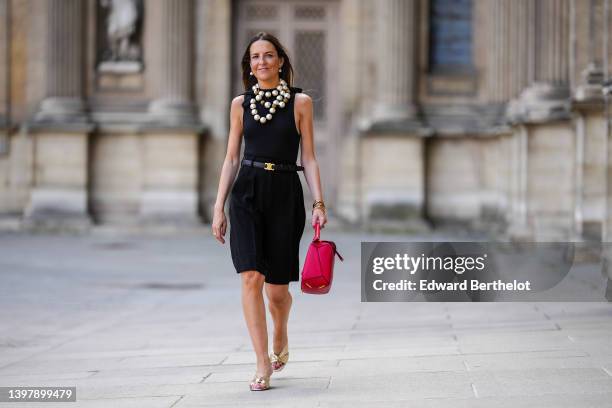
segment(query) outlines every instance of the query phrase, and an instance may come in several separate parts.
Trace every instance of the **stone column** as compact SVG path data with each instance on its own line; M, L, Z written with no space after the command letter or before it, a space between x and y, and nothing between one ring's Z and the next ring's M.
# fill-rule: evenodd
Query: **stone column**
M604 0L571 0L572 43L570 49L573 55L570 59L570 77L572 81L573 98L572 107L577 146L576 193L576 235L589 239L601 239L602 223L604 219L606 159L606 144L604 99L602 88L604 77L602 48L605 21L603 12Z
M577 43L581 45L586 44L588 56L588 64L580 71L580 82L576 88L574 97L576 101L585 101L602 102L602 85L604 77L601 51L604 24L603 17L603 0L588 0L588 10L580 10L588 12L587 16L588 38L581 38ZM585 7L585 3L577 3L578 0L573 0L573 5L575 9L579 6ZM577 22L574 18L574 30L577 31ZM577 63L574 59L573 63Z
M510 123L520 122L524 116L524 107L521 98L521 92L534 81L534 77L536 46L535 34L536 24L536 0L517 0L513 1L509 0L511 7L514 11L513 18L509 23L510 35L509 47L513 50L512 55L512 66L508 73L511 81L511 90L505 112L506 118Z
M508 0L499 0L487 3L489 10L489 23L491 27L489 39L488 62L488 84L487 88L488 96L488 101L496 103L502 103L507 99L503 94L503 85L511 71L511 67L508 66L507 60L509 49L508 35L504 21L507 17Z
M154 0L149 3L151 11L156 13L157 30L155 34L155 47L150 51L154 53L155 85L155 99L150 103L149 112L155 120L170 124L193 123L195 119L195 108L193 102L193 56L194 14L193 0Z
M559 89L563 89L568 87L569 72L569 60L568 56L569 46L569 0L539 0L536 4L536 12L538 16L538 23L536 27L536 38L539 40L536 58L535 81L539 82L544 82L552 84Z
M83 98L83 74L85 67L83 55L84 23L85 17L84 10L85 2L78 0L49 0L38 5L44 13L45 29L40 31L44 34L44 38L36 38L36 41L44 41L44 96L33 121L27 124L33 140L33 175L29 201L24 211L24 227L63 229L87 229L91 223L88 208L88 192L89 178L88 165L89 137L92 127L85 112L85 106Z
M490 33L487 53L488 57L488 99L492 108L496 108L496 123L503 122L507 119L512 122L519 113L516 100L522 89L529 84L529 66L532 61L533 49L529 46L530 42L529 22L532 17L533 0L498 0L487 3L489 12Z
M612 301L612 202L612 127L610 120L612 117L612 102L610 92L605 92L605 106L606 110L605 114L606 148L606 193L602 237L605 261L603 264L604 272L608 277L605 295L608 301ZM610 17L612 13L612 5L609 0L605 0L603 7L603 29L604 33L609 32L611 26ZM610 64L605 64L606 58L606 53L610 53L610 44L611 38L605 37L607 41L604 41L604 47L602 47L602 51L604 63L604 76L609 77ZM610 91L609 85L607 91Z
M48 0L46 4L45 91L45 96L36 115L36 121L48 121L64 123L69 122L87 122L84 112L83 91L83 79L82 75L84 60L83 56L84 22L85 18L84 11L85 2L78 0Z
M602 228L602 238L604 258L603 271L608 277L606 290L605 294L608 301L612 301L612 128L609 120L612 118L612 106L611 95L604 96L607 100L606 105L607 110L606 115L606 124L605 128L606 134L606 143L605 184L605 193L604 216Z
M149 20L157 29L151 36L146 51L151 52L151 77L153 99L149 105L150 125L143 137L143 171L139 217L143 224L197 225L198 221L198 166L200 150L198 137L202 130L197 119L193 95L194 35L194 0L152 0L147 3L150 14Z
M8 74L10 62L8 58L10 21L9 23L9 0L0 0L0 87L0 156L8 152L8 138L9 119L8 117L9 111L8 102L9 94Z
M570 23L570 0L537 0L534 5L535 17L533 23L535 54L533 70L533 82L521 95L522 110L526 120L536 122L569 117L569 57Z
M530 6L534 0L497 0L492 2L488 2L490 31L489 46L487 51L488 59L488 100L497 103L503 103L515 98L528 83L528 69L531 51L527 45L529 38L529 33L527 25L530 15Z
M417 112L415 107L416 57L417 9L415 0L382 0L377 3L377 42L375 46L378 57L375 84L368 84L367 80L362 82L362 86L375 86L374 120L398 120L415 118Z
M359 182L357 187L365 228L388 228L411 229L415 231L424 230L428 228L423 218L425 201L425 148L424 137L432 133L419 121L416 100L416 75L418 66L416 48L418 20L416 0L384 0L374 3L375 28L374 60L375 74L373 83L369 83L366 75L358 85L373 89L371 109L367 110L368 124L362 130L356 149L358 163L368 163L366 171L359 171ZM388 178L388 174L395 174L399 177Z
M520 211L513 213L513 220L508 233L518 239L537 240L571 240L575 239L576 189L577 142L570 118L570 83L569 79L570 43L570 0L529 0L526 5L527 19L526 33L528 52L525 61L527 70L522 77L530 84L521 93L518 99L511 104L508 111L511 121L522 126L514 134L520 138L522 147L519 165L522 182L522 192L516 197L518 201L514 207Z
M488 2L490 9L490 50L489 69L491 70L489 86L489 100L500 108L498 120L502 124L517 124L521 116L521 106L518 97L520 93L533 77L534 39L533 29L535 25L535 0L501 0ZM527 129L520 124L510 128L509 154L506 158L509 162L511 180L508 195L507 219L510 225L509 235L522 235L526 227L527 189L527 139Z

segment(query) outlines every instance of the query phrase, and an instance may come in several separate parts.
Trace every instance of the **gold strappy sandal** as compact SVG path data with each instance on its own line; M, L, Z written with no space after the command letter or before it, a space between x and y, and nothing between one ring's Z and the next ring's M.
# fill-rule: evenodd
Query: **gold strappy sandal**
M270 387L270 376L257 376L257 372L250 383L250 390L253 391L261 391L268 390Z
M287 363L289 358L288 345L288 343L283 349L280 354L271 353L270 355L270 359L272 367L275 372L281 371L285 366Z

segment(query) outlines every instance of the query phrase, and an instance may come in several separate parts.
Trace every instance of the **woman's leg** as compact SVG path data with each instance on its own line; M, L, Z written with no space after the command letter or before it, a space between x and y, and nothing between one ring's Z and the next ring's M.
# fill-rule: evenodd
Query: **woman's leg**
M289 284L274 284L266 283L265 286L268 299L269 307L274 323L273 352L278 355L288 342L287 326L288 322L290 309L292 304L292 297L288 289Z
M257 375L270 375L272 371L270 359L268 353L268 340L266 320L266 313L262 290L265 276L256 270L240 272L242 279L242 302L244 315L257 360Z

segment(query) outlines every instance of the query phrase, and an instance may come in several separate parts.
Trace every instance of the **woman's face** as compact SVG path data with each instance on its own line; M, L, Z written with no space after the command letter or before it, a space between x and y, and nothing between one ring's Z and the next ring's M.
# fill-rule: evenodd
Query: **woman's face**
M256 78L261 81L266 81L273 80L279 76L279 69L282 65L283 61L279 56L273 44L266 40L258 40L250 45L250 68Z

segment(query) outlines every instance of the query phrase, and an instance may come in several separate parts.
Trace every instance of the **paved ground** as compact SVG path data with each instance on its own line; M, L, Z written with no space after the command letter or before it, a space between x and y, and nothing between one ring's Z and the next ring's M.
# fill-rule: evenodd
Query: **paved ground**
M0 386L77 386L78 402L63 404L68 407L204 407L208 406L331 407L612 407L612 304L600 302L566 303L360 303L359 253L361 240L401 241L407 237L324 232L337 242L347 262L338 266L332 295L322 296L302 295L296 283L291 288L295 301L289 325L291 359L285 370L272 376L273 391L255 393L248 390L255 363L241 309L239 279L232 268L228 245L219 245L205 229L203 233L147 237L121 236L99 232L89 236L0 234ZM8 405L1 406L42 406L24 403ZM309 239L303 239L303 255ZM427 237L435 239L451 239L446 236Z

